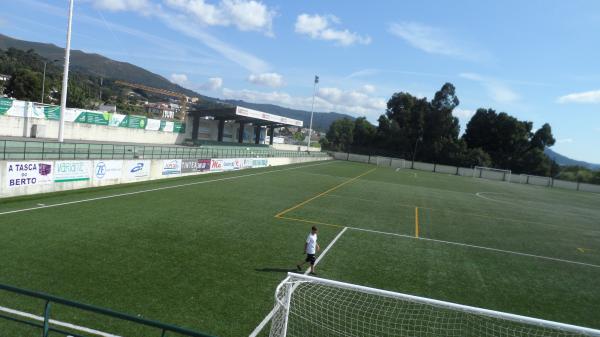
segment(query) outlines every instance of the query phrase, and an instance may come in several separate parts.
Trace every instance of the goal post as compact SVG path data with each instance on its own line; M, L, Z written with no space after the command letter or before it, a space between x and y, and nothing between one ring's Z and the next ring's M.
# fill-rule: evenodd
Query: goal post
M277 287L275 296L276 302L271 324L270 337L336 336L387 337L395 336L452 337L463 337L467 336L490 337L552 336L557 337L600 336L600 330L587 328L495 311L367 287L299 274L289 273L287 278Z
M511 170L499 169L487 167L475 166L473 169L473 178L479 178L491 180L494 180L510 182L511 180Z

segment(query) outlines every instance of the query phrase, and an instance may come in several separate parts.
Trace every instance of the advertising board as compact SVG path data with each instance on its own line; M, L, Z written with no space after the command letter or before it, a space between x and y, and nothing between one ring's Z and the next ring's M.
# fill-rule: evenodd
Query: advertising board
M268 159L264 158L253 158L252 161L252 167L257 168L263 167L267 167L268 165Z
M92 163L89 161L56 161L54 168L54 182L66 182L83 181L87 181L91 179L91 169Z
M130 160L125 162L125 168L123 172L125 178L132 179L150 177L151 160Z
M119 179L121 178L121 173L123 164L122 160L101 160L97 161L94 161L93 171L92 176L93 180L100 181L104 180Z
M212 159L211 162L210 171L213 172L223 171L223 159Z
M29 162L7 162L7 165L5 181L8 188L22 187L42 185L53 184L53 163L44 161L31 161Z
M205 172L210 170L211 166L211 160L209 159L183 159L182 162L181 169L181 173L201 172Z
M171 159L167 160L163 160L162 171L162 175L169 175L180 174L181 172L181 168L182 160L180 159Z

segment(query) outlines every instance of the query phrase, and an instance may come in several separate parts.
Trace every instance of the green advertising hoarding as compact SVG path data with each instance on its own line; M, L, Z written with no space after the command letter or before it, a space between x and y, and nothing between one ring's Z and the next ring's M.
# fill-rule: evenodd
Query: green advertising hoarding
M185 129L186 125L184 123L178 122L174 122L174 126L173 131L175 133L185 133Z
M74 121L78 123L83 123L99 125L109 125L110 114L108 113L88 111L82 111Z
M186 129L186 124L178 121L154 120L150 120L145 116L112 114L108 112L92 111L68 108L65 114L65 121L70 122L119 127L142 129L150 131L158 131L180 133L184 133ZM50 105L43 105L35 103L5 98L0 98L0 116L4 115L16 117L20 117L37 118L51 120L60 120L61 112L60 106Z
M8 110L12 107L13 101L12 99L4 98L0 98L0 115L2 115L6 114Z
M118 126L123 127L141 129L145 129L145 128L147 124L147 117L141 116L131 115L127 115L121 122Z
M46 119L53 120L59 120L60 118L60 106L45 106L44 109L44 114L46 118Z

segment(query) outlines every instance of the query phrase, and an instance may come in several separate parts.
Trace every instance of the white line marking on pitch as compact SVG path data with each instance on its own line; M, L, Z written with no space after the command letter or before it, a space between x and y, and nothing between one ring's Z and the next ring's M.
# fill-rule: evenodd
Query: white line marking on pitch
M548 260L567 263L581 265L591 267L600 268L600 265L593 264L562 259L526 253L519 252L500 249L462 243L435 239L427 238L422 237L416 238L414 236L402 234L386 232L355 227L346 227L354 230L394 236L411 239L417 240L421 240L452 245L454 245L485 250L504 253L522 256L531 257Z
M256 337L268 323L272 318L274 314L277 309L277 306L275 306L252 332L248 337ZM315 262L315 266L318 264L331 248L336 242L344 233L349 227L344 227L329 244L323 251L320 255ZM309 274L310 268L304 272L304 275Z
M237 179L246 177L255 176L278 172L298 169L334 163L332 161L326 161L328 162L283 169L274 170L256 173L242 175L238 175L229 177L207 180L196 182L181 184L167 186L131 192L117 194L99 197L78 200L56 204L44 205L29 208L0 212L0 216L10 214L31 211L41 209L50 208L68 205L88 202L119 197L127 196L151 192L176 188L222 181Z
M54 325L63 327L95 335L99 336L108 337L120 337L120 336L88 328L52 319L50 319L49 323ZM43 322L44 318L40 316L35 315L4 307L0 306L0 311L2 311L10 314L27 318Z

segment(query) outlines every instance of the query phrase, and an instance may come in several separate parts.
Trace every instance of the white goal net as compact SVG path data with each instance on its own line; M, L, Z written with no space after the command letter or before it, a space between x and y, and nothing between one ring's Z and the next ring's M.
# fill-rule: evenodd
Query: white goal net
M581 327L477 308L334 281L292 273L277 287L275 309L271 324L270 337L334 337L389 337L393 336L428 337L481 337L550 336L554 337L571 336L600 336L600 331Z
M478 178L493 180L503 181L510 182L511 178L511 170L498 169L486 167L475 166L473 170L473 177Z

